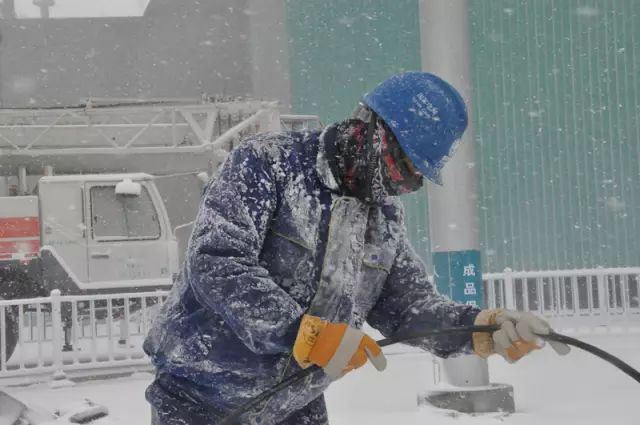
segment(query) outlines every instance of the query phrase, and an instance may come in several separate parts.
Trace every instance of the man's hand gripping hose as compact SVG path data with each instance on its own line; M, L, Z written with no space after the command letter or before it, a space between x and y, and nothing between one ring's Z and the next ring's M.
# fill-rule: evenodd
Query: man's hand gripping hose
M238 418L246 412L255 408L283 389L322 369L315 365L298 372L288 377L245 404L235 409L217 425L233 425L238 424ZM586 351L613 365L635 380L640 384L640 372L618 358L588 343L552 331L547 334L537 336L544 340L569 345ZM502 328L498 325L477 325L463 327L433 330L428 330L421 332L394 335L393 337L383 339L377 342L378 346L384 347L417 339L446 335L477 333L483 332L492 334Z

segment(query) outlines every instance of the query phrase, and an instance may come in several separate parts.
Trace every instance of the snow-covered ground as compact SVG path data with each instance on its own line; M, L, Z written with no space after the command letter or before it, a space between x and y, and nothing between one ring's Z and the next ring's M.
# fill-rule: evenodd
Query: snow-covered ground
M362 395L357 393L358 389L350 386L347 381L336 384L327 396L333 408L331 412L332 424L337 425L364 423L373 425L395 423L406 425L428 424L449 425L604 425L637 425L640 421L637 403L640 399L640 385L610 365L591 355L576 349L567 357L559 357L549 348L529 356L513 366L494 356L489 361L492 382L510 383L514 386L517 412L512 415L482 415L475 417L429 408L417 409L414 396L420 389L403 387L403 382L416 382L415 376L424 376L425 387L433 381L430 362L399 358L391 362L384 378L380 377L375 383L375 371L367 370L366 383L361 386ZM636 368L640 370L640 333L623 335L578 336L583 340L598 346L621 358ZM350 410L353 399L357 399L357 406ZM390 406L402 406L402 409L389 410Z
M379 425L399 424L480 425L637 425L640 420L638 405L640 398L640 385L608 364L586 353L575 350L566 358L557 357L549 348L524 359L516 365L509 365L499 358L491 358L490 365L492 381L509 383L515 386L517 413L510 415L492 414L475 416L462 415L427 407L417 408L416 396L433 382L430 356L421 354L389 355L389 369L382 375L369 367L348 376L333 386L327 394L332 425L362 424ZM44 384L6 389L9 393L30 405L39 405L51 411L86 398L108 406L111 415L101 423L123 425L149 423L149 410L144 398L144 390L152 377L147 374L137 374L128 378L88 381L69 388L52 389ZM584 340L607 350L623 359L636 368L640 368L640 333L579 336Z

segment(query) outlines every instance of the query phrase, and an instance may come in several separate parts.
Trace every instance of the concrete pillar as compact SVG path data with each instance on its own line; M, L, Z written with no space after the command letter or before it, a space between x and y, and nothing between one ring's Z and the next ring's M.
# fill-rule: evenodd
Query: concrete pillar
M470 115L470 124L455 154L443 170L443 188L429 183L428 190L431 245L437 286L440 292L447 295L458 302L481 306L483 301L479 238L480 227L476 187L476 160L473 136L472 89L468 27L468 0L421 0L419 4L421 36L422 64L423 70L434 73L453 85L464 96ZM490 385L487 361L473 355L438 361L438 375L448 387L460 387L455 390L433 391L425 395L425 400L440 407L466 412L482 412L504 410L513 410L512 389L508 386Z

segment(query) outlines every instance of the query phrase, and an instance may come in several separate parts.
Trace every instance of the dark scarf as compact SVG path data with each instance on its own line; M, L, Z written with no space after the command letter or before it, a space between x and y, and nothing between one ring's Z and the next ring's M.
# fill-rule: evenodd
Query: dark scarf
M354 197L366 203L380 203L386 196L395 196L417 190L423 185L423 177L409 169L404 154L392 133L380 118L376 118L373 122L367 123L357 119L350 119L336 124L326 129L323 139L324 147L332 174L338 183L343 195ZM372 137L367 136L372 133Z

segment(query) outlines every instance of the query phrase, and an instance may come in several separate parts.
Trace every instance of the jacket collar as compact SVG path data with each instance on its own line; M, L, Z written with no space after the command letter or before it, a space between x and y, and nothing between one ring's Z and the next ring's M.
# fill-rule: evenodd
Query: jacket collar
M326 127L318 137L318 152L316 158L316 171L322 184L333 192L339 192L340 190L339 185L334 176L329 165L326 148L327 140L326 141L328 127Z

